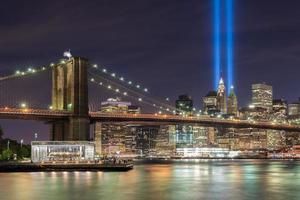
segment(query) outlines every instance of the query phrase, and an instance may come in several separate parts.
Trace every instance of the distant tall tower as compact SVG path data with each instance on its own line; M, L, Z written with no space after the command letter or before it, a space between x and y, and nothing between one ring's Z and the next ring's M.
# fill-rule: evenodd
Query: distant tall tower
M184 95L180 95L176 101L175 104L177 105L175 105L177 110L177 114L183 113L181 114L186 115L193 115L193 102L192 97L186 94Z
M226 94L226 90L224 82L221 76L221 80L220 78L217 94L217 105L218 109L222 112L220 113L226 114L227 112L227 107Z
M271 85L269 85L262 83L264 84L252 84L252 103L255 107L259 107L267 109L269 111L273 110L272 109L273 103L273 89Z
M230 93L228 97L227 113L232 115L237 116L238 108L238 104L237 97L234 91L234 87L232 86L231 85Z

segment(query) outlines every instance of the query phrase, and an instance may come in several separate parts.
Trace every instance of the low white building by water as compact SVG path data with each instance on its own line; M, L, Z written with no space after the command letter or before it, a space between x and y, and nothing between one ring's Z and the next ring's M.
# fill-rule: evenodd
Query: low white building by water
M89 161L94 160L95 154L95 146L93 142L85 141L34 141L32 142L31 143L31 158L32 162L56 162L63 161L72 162Z

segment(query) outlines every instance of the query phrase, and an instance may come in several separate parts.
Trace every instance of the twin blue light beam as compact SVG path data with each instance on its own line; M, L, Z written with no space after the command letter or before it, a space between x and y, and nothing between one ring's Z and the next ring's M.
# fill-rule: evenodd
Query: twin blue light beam
M214 0L214 10L213 15L214 27L213 25L214 31L213 29L214 33L214 87L216 91L217 89L221 74L221 46L220 48L221 42L221 33L220 35L221 27L221 0Z
M216 91L218 87L218 83L221 77L221 16L222 18L221 2L222 0L213 0L213 9L214 7L213 16L214 46L214 87ZM226 83L228 90L226 91L230 92L229 88L232 86L234 82L233 77L233 58L234 60L233 51L233 45L234 47L233 40L233 1L235 0L225 0L226 4L225 6L226 16L226 24L225 22L226 28L226 72L227 78L226 76L227 85Z
M227 37L226 36L227 44L227 84L228 92L230 92L229 88L232 86L233 86L233 58L234 60L233 53L233 0L226 0L226 19Z

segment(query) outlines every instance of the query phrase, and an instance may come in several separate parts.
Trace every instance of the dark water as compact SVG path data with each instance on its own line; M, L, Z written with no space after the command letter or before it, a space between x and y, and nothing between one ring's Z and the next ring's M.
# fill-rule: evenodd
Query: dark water
M137 199L153 199L157 200L164 199L255 199L268 199L272 200L281 199L289 200L294 199L300 199L300 161L290 161L243 160L239 161L213 161L179 161L171 163L141 164L136 165L134 170L127 172L58 172L18 173L0 174L0 200L28 200L39 199L43 200L54 199L72 199L76 200L93 199L103 199L107 200L116 199L126 200Z

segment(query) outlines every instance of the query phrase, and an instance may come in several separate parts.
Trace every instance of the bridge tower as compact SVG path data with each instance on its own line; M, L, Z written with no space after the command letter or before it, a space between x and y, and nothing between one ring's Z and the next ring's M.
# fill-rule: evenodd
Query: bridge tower
M51 130L52 140L59 141L66 140L70 141L75 140L89 140L89 125L90 123L88 113L88 91L87 72L88 60L84 58L80 57L72 57L70 60L61 62L53 67L52 72L52 110L63 110L71 112L72 116L69 117L68 121L55 121L51 122Z

